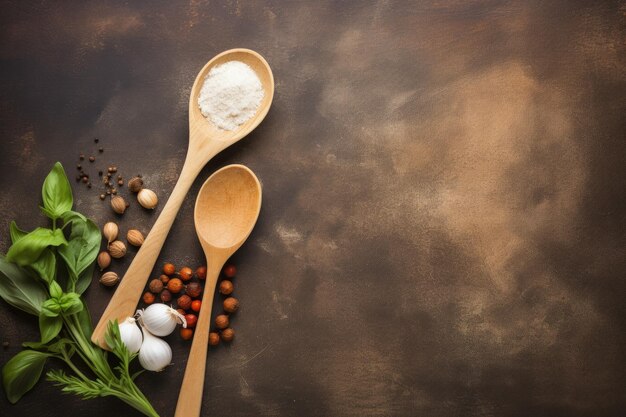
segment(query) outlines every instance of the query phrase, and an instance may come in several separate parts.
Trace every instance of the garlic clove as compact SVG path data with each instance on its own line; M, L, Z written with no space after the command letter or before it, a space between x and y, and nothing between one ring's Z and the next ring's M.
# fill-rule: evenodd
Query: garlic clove
M166 367L171 364L172 356L172 351L170 347L166 342L152 334L144 327L141 328L143 335L143 342L139 351L139 361L143 368L150 371L161 371Z
M126 208L126 203L124 199L119 196L115 196L111 199L110 203L113 210L118 214L122 214L125 212Z
M100 252L97 258L97 262L99 267L101 271L105 269L110 265L111 261L111 257L108 252L104 251Z
M178 323L186 327L186 321L183 315L171 307L165 304L157 303L149 306L140 313L140 322L151 334L158 336L166 336L172 333Z
M127 233L127 239L128 243L134 246L138 247L142 245L144 241L144 237L142 233L138 230L134 229L130 229Z
M116 285L119 281L119 275L114 272L110 271L103 274L100 279L99 282L103 285L111 287Z
M131 354L137 353L140 349L142 345L143 339L142 331L136 324L136 319L132 317L129 317L125 320L119 324L119 328L121 339Z
M114 258L122 258L126 253L126 247L124 243L122 241L116 240L109 245L109 251L110 255Z

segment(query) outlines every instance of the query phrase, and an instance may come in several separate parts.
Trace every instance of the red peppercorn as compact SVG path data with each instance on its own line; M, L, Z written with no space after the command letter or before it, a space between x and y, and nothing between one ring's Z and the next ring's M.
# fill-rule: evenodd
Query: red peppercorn
M167 289L173 293L176 294L180 292L183 288L183 284L181 280L177 278L173 278L171 279L170 279L167 285Z
M232 293L234 289L234 287L231 281L227 280L222 280L219 286L219 292L224 295L228 295Z
M228 327L229 323L229 319L227 315L221 314L223 315L218 315L215 319L215 323L216 327L220 329L224 329Z
M191 309L196 312L199 312L202 304L200 300L194 300L191 304Z
M172 295L170 291L166 289L160 293L160 298L163 303L169 303L172 299Z
M191 307L192 300L190 296L186 295L183 295L178 298L177 303L177 304L180 309L187 310Z
M221 331L221 339L225 342L231 342L233 339L235 334L233 329L231 328L227 328Z
M236 267L230 263L223 268L223 275L229 278L231 278L235 277L236 273Z
M145 292L142 298L143 298L143 302L146 304L151 304L155 301L155 297L153 293L149 292Z
M196 272L196 276L201 280L205 280L207 271L206 266L201 266L197 268Z
M184 340L191 340L193 336L193 330L188 328L181 328L180 331L181 338Z
M210 332L209 335L209 345L214 346L218 345L220 340L220 337L218 333L214 332Z
M197 282L192 282L186 285L186 294L193 298L197 298L201 296L202 294L202 286Z
M163 268L163 273L167 275L171 275L175 273L175 267L174 265L170 263L166 263Z
M179 274L180 278L184 281L188 281L192 278L193 274L193 271L188 267L183 267L179 272Z
M197 316L194 314L189 313L184 316L187 323L187 328L193 328L196 326L197 322Z

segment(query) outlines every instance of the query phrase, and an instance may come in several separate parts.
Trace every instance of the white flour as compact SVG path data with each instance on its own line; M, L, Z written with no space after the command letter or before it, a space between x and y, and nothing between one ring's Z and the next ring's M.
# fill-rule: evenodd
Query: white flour
M198 98L198 104L203 115L220 129L232 131L250 119L255 115L264 96L262 85L257 75L251 67L241 61L230 61L212 68L205 79Z

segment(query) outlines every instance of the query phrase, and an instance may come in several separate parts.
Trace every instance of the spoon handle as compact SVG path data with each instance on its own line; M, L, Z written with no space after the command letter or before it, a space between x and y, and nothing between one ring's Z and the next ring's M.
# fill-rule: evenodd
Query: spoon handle
M93 332L91 340L102 347L107 349L104 335L107 329L108 321L117 319L119 323L126 318L133 315L139 299L144 289L149 276L181 205L194 180L203 166L192 162L191 164L188 159L183 166L181 173L173 191L155 223L125 274Z
M179 395L175 413L175 417L196 417L200 415L202 401L208 345L208 339L213 298L218 277L224 262L211 262L211 259L207 259L207 275L201 308L195 330L188 360Z

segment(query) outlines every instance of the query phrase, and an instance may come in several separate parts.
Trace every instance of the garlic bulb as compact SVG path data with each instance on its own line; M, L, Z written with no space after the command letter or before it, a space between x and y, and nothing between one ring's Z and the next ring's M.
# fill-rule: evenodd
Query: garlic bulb
M141 329L143 333L143 342L139 351L139 361L143 368L152 371L161 371L171 363L172 355L172 351L170 347L166 342L150 333L144 326Z
M137 353L140 349L142 345L143 338L142 333L136 323L136 319L132 317L129 317L125 320L119 324L119 329L122 342L124 343L131 354Z
M139 310L140 322L151 334L158 336L166 336L172 333L177 324L183 324L183 328L187 325L184 316L170 306L160 303L149 305L145 310Z

